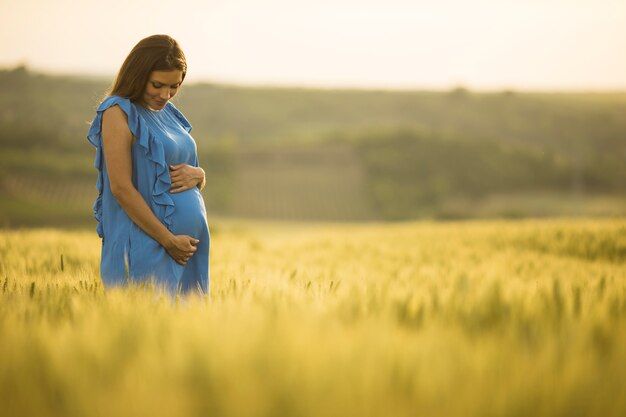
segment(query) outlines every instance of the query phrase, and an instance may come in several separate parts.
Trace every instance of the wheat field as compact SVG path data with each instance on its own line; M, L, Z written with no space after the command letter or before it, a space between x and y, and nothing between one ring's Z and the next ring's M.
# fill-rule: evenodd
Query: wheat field
M138 286L104 291L98 275L100 243L95 232L43 229L0 231L0 416L546 416L626 416L626 252L626 221L620 218L608 220L545 220L375 224L301 224L216 221L212 226L210 297L191 296L172 300L153 288Z

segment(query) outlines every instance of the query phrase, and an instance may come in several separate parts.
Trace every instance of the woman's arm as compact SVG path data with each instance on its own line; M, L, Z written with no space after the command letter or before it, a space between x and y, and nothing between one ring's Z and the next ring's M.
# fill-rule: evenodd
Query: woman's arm
M126 114L117 106L113 106L104 111L102 122L102 139L104 156L110 184L111 192L128 215L142 230L162 245L177 263L184 265L196 250L195 246L199 241L192 237L184 235L174 235L167 229L155 215L132 183L132 168L131 147L133 140L133 136L129 128Z

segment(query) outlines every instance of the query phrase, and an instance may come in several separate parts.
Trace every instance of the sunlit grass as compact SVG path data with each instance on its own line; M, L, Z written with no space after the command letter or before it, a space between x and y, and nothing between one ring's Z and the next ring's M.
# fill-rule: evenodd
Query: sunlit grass
M212 225L211 295L173 300L153 289L137 287L104 292L98 277L100 243L94 232L67 232L48 230L0 232L0 401L3 415L116 416L196 415L201 416L357 416L624 415L626 407L622 378L626 371L626 221L557 220L541 221L442 223L404 223L388 225L321 225L226 223Z

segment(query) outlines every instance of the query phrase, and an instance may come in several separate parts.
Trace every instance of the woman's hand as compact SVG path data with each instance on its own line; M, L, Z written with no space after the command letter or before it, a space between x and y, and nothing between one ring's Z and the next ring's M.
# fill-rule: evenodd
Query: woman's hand
M170 165L170 172L171 188L170 192L176 193L192 189L200 184L204 183L205 175L204 170L198 167L194 167L186 164L180 164L176 165Z
M169 255L179 264L184 266L189 259L197 250L196 246L200 241L188 235L174 235L164 246Z

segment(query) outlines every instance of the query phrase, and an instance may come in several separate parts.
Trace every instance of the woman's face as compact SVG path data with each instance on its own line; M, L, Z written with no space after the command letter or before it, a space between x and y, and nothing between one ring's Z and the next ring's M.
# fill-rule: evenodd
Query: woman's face
M155 110L160 110L164 108L167 103L178 91L183 79L183 73L179 70L173 70L169 71L152 71L149 77L144 91L142 103L143 105Z

